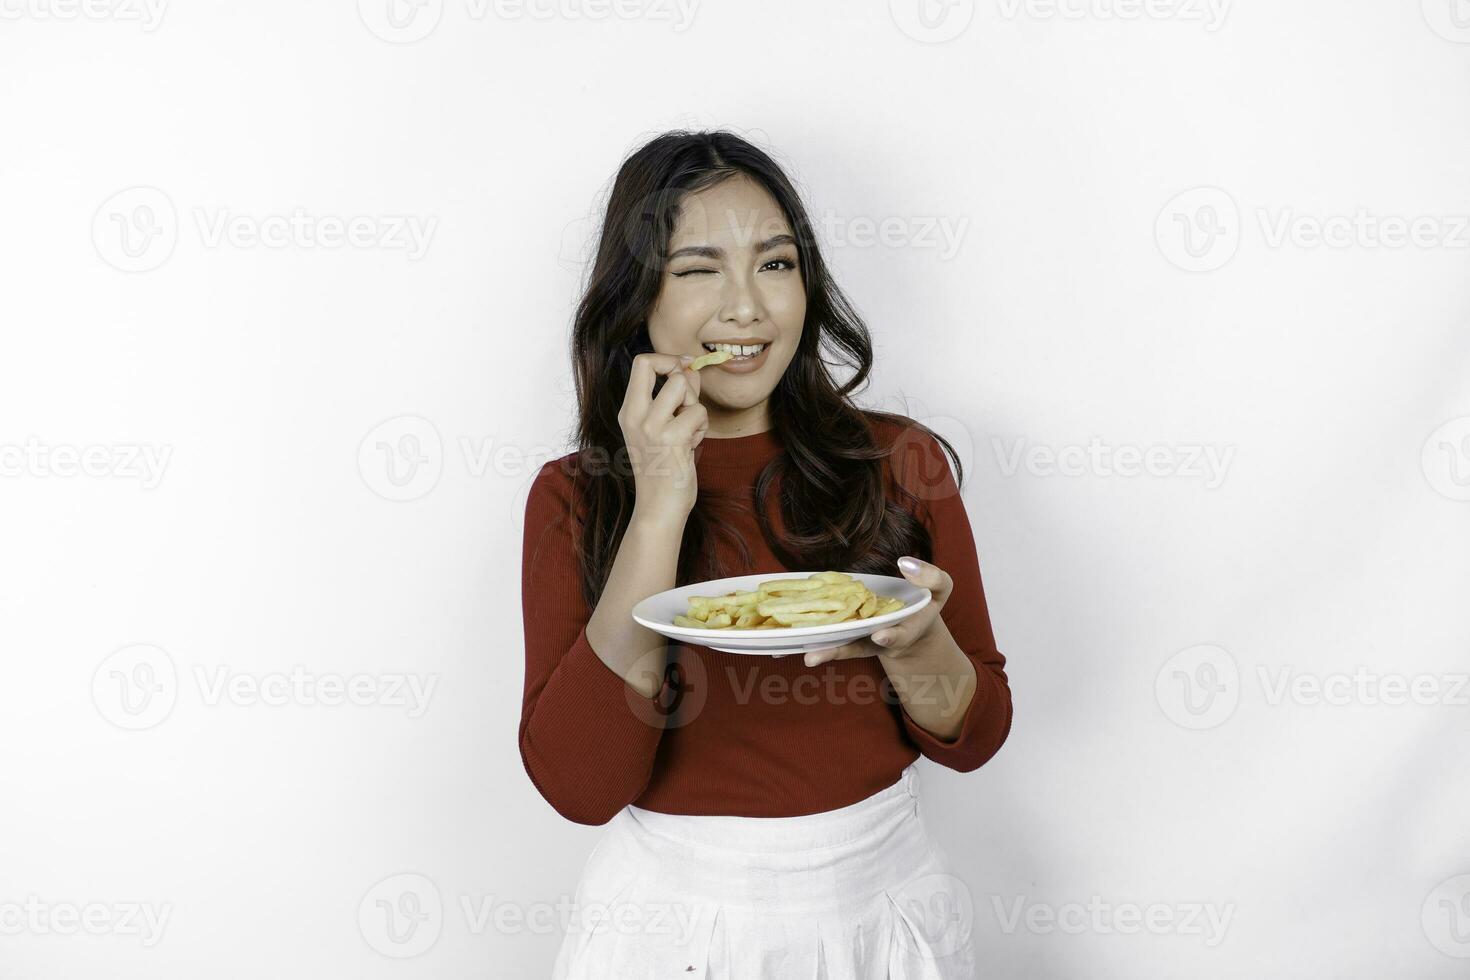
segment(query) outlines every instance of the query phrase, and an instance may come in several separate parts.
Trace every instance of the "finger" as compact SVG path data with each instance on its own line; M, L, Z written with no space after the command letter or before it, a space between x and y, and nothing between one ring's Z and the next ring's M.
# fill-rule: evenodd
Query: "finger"
M645 421L658 420L666 420L672 417L676 409L684 405L688 389L687 372L676 372L669 375L658 395L653 399L647 413L644 417Z
M953 581L948 574L937 566L906 555L899 559L897 563L900 570L906 579L913 584L931 591L933 604L942 605L953 589Z
M687 441L692 446L697 445L696 434L701 440L708 427L708 414L704 406L696 402L693 406L680 408L669 424L668 431L679 436L681 442Z
M911 645L928 630L939 615L939 609L937 603L931 602L926 608L898 624L875 631L868 639L884 652L891 653L905 648Z
M678 370L684 363L678 355L651 353L638 354L633 360L629 381L623 401L623 410L630 422L637 423L645 417L652 403L654 379L658 375L669 375Z
M864 638L833 648L809 652L804 655L804 665L811 667L833 661L857 659L875 656L883 652L882 648L875 645Z
M700 396L701 386L701 382L700 378L701 372L689 370L686 365L683 372L690 387L690 394L685 403L691 405L698 402Z
M682 378L685 386L681 407L688 407L698 403L698 373L685 367L675 375L671 375L670 380L674 377Z

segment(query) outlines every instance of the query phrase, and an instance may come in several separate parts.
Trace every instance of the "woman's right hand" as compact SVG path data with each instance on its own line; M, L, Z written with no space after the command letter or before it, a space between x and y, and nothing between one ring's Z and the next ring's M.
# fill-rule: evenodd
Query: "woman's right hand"
M635 481L634 516L661 522L677 522L681 528L694 506L698 490L693 452L708 431L708 415L699 400L699 374L686 368L690 359L670 354L644 353L634 358L627 390L618 416ZM655 378L663 374L667 379L656 398L652 395Z

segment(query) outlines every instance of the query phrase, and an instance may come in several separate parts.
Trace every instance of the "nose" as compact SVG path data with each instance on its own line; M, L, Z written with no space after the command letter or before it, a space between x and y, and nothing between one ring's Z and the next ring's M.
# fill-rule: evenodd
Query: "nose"
M727 276L719 316L720 322L741 327L752 326L761 323L764 316L764 308L752 275L746 273Z

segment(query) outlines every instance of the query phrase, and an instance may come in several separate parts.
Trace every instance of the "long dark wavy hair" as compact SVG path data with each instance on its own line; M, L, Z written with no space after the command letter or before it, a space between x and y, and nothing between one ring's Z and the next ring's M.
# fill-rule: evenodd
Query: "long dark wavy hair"
M908 554L927 560L933 555L929 533L912 509L919 498L884 474L883 460L895 447L880 447L873 425L882 420L935 437L953 463L957 483L963 479L958 455L946 440L904 416L859 409L850 397L864 385L872 367L872 341L862 319L832 279L822 257L808 215L791 181L767 153L733 133L672 131L652 139L624 160L610 192L590 279L575 315L572 349L579 414L577 464L572 478L579 520L582 587L590 608L598 602L632 513L635 485L618 419L635 355L652 350L646 320L658 296L679 207L686 196L742 173L764 188L777 202L797 241L798 265L806 296L806 318L795 355L769 399L771 426L785 449L758 475L753 509L770 549L791 570L833 569L892 574L896 558ZM719 515L721 503L702 490L685 527L677 573L680 584L728 575L715 556L713 537L726 534L749 566L749 550ZM766 501L777 491L782 529L772 527Z

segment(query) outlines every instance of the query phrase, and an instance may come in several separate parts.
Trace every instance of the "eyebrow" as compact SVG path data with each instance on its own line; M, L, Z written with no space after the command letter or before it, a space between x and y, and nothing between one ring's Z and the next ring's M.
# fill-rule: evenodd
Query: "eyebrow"
M693 256L714 259L718 259L724 256L724 250L716 246L704 245L682 247L667 256L670 261L678 257ZM771 237L757 244L757 253L761 254L787 244L795 245L796 241L793 235L783 233Z

